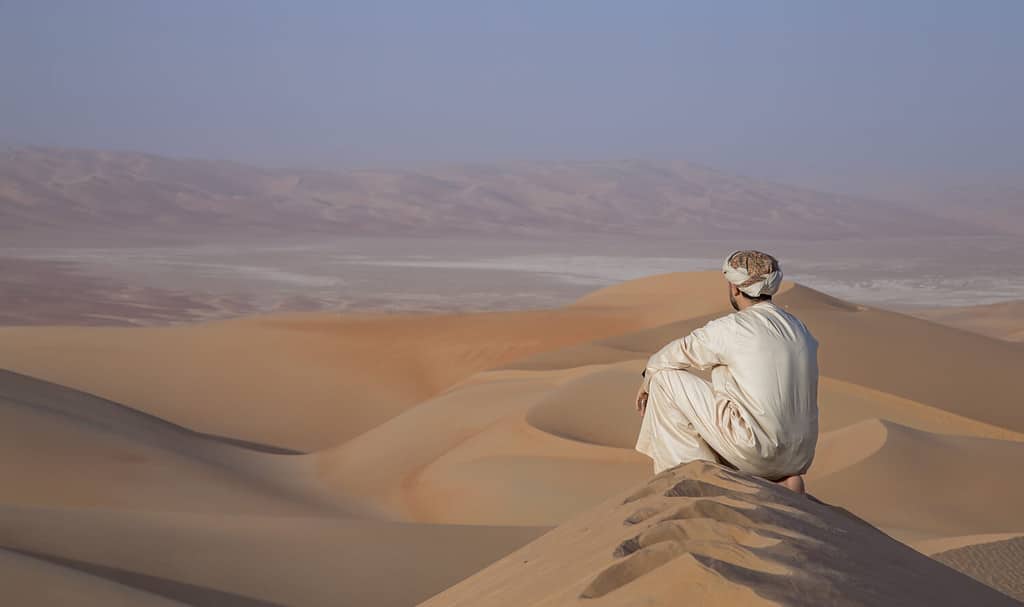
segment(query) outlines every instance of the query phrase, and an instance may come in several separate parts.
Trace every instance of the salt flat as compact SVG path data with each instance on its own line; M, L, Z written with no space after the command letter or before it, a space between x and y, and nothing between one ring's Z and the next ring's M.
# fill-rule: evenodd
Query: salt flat
M259 313L297 311L443 312L534 309L563 305L593 289L652 274L715 269L733 246L745 246L746 242L644 241L600 238L580 241L524 240L353 238L323 240L251 242L140 247L101 247L9 246L1 248L4 324L157 324L222 318ZM1024 243L1011 237L949 239L844 241L822 243L781 241L762 244L784 258L787 277L855 302L903 309L987 304L1024 298L1024 273L1013 260L1024 254Z

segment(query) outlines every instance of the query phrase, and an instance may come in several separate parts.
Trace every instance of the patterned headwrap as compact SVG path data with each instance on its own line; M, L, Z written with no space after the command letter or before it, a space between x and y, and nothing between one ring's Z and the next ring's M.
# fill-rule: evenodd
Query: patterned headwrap
M759 251L749 250L740 250L732 253L728 256L723 264L723 272L727 280L748 296L757 297L764 295L773 295L778 291L784 275L777 259L770 255Z

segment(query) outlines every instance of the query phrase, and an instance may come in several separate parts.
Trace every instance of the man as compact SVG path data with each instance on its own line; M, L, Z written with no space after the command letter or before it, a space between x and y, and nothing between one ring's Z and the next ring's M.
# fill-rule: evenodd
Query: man
M782 281L782 271L777 260L766 253L750 250L731 253L722 265L734 313L712 321L687 336L667 344L648 360L635 404L643 419L636 449L654 459L655 473L688 461L703 460L717 462L781 484L797 492L804 492L802 477L812 462L818 435L817 388L818 381L817 342L802 322L771 301ZM687 370L712 368L710 383Z

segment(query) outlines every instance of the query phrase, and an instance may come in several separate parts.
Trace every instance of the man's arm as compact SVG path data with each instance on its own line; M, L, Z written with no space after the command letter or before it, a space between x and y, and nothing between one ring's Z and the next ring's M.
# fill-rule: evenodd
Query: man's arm
M668 369L681 370L689 368L706 369L715 365L724 364L721 345L718 336L722 329L721 325L713 321L704 327L695 330L685 337L670 342L649 358L642 374L643 378L636 400L636 408L642 415L645 410L650 381L654 374L659 371Z

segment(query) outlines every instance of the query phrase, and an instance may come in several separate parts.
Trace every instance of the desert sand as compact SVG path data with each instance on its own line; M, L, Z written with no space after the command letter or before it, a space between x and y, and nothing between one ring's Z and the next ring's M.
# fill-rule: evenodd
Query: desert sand
M718 272L659 275L602 289L558 309L506 313L369 315L290 314L160 328L0 327L0 467L0 574L5 590L21 604L146 605L372 605L693 604L1010 605L1023 598L1024 408L1013 378L1024 365L1023 345L905 315L850 303L790 282L776 300L805 321L821 342L821 434L817 458L806 480L812 500L708 464L683 466L652 479L650 462L631 449L640 421L631 404L643 361L656 347L729 310Z
M424 605L676 605L682 603L725 605L1013 605L1017 602L912 550L843 509L830 506L762 480L745 477L712 463L692 462L660 474L638 490L619 495L594 510L577 517L472 578L430 600Z

